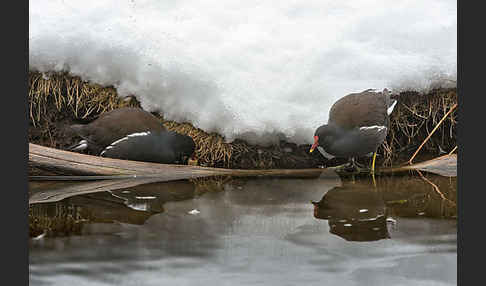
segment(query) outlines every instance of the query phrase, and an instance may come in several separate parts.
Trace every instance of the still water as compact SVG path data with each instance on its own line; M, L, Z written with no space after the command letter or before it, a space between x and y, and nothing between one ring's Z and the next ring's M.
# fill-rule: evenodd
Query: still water
M341 179L337 175L327 174L318 178L254 178L238 179L220 178L143 184L121 189L77 195L55 202L31 204L30 209L30 226L29 259L30 285L341 285L457 285L457 238L456 179L428 174L421 176L394 176L377 178L374 184L370 178ZM30 194L53 187L52 183L31 183Z

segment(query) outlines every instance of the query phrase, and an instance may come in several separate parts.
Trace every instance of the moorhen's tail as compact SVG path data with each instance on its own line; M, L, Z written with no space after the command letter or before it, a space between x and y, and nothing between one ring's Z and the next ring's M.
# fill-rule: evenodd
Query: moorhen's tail
M387 115L389 115L392 113L397 102L397 100L395 99L391 99L391 92L387 89L385 88L383 91L384 96L385 94L386 99Z
M397 100L395 99L391 99L390 104L388 106L387 110L387 114L390 115L392 113L397 102Z
M88 147L88 141L83 139L77 143L72 145L67 148L68 151L76 152L86 150Z

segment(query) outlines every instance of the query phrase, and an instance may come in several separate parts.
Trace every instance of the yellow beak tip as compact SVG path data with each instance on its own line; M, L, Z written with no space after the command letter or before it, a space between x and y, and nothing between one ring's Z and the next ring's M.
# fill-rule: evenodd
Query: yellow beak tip
M314 150L314 149L312 149L308 151L310 152L308 153L312 153Z

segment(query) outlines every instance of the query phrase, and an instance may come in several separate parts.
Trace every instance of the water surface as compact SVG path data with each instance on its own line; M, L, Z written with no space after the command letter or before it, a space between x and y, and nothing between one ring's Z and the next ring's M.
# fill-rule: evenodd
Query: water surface
M30 262L30 285L341 285L457 285L457 262L456 179L426 175L427 181L418 176L377 178L376 185L369 177L353 180L343 180L336 176L308 179L274 179L270 178L234 179L212 179L144 184L124 189L75 196L56 202L31 205L31 219ZM31 185L32 194L40 185ZM44 231L49 224L50 231Z

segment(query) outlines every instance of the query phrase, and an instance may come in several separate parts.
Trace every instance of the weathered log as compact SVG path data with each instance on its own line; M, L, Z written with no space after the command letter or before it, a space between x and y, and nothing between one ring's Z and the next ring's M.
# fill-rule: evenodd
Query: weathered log
M141 177L156 177L162 181L166 181L201 177L226 175L233 176L298 176L309 177L321 175L325 169L316 168L310 169L279 169L257 170L227 169L184 165L162 164L115 159L76 153L37 145L29 143L29 163L34 167L60 174L69 175L113 176L134 175Z
M296 169L277 169L255 170L230 169L183 165L160 164L153 163L114 159L77 153L45 147L30 143L29 146L29 165L59 174L70 175L97 176L114 176L113 179L119 179L124 176L148 177L156 178L160 181L165 181L214 176L273 176L296 177L325 177L327 173L339 169L339 166L330 168ZM395 172L401 172L413 170L422 170L446 176L457 176L457 156L454 154L449 154L428 161L415 164L392 168L388 168L380 169L377 174Z

